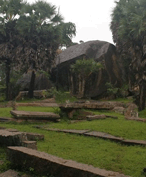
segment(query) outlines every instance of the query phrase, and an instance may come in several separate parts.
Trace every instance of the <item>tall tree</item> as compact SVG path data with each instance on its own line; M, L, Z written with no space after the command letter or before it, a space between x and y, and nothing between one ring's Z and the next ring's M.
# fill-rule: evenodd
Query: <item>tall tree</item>
M23 60L19 60L22 62L22 66L25 61L25 67L28 67L27 68L31 66L32 71L32 75L30 84L29 95L30 98L33 97L33 93L35 80L35 71L38 69L42 69L46 71L50 70L55 58L57 49L62 45L68 45L76 31L75 26L73 23L65 23L63 22L63 18L55 6L50 4L43 1L37 1L37 2L31 5L27 4L23 10L23 14L19 19L17 25L18 30L20 34L21 44L19 48L20 49L19 53L22 59ZM68 26L68 31L67 29Z
M20 14L20 11L22 7L24 4L22 0L0 0L0 60L1 62L5 62L6 67L5 71L6 75L6 98L8 101L9 97L9 92L10 88L9 87L10 75L10 71L12 62L14 63L15 54L18 42L17 35L17 31L16 26L17 22L17 18Z
M145 107L145 103L146 75L145 69L146 57L146 5L146 1L144 0L121 0L118 2L116 2L116 6L113 11L112 15L111 30L113 34L113 39L116 44L117 47L119 52L123 55L123 57L129 60L129 71L132 76L134 76L134 80L133 82L139 85L139 110L143 110Z
M31 68L32 74L29 93L30 97L33 97L33 91L35 79L35 71L38 69L42 69L46 71L49 71L53 63L56 53L57 49L63 44L68 45L69 42L71 42L71 39L76 32L75 25L72 23L64 23L63 18L57 10L56 6L52 5L49 3L40 0L33 4L23 3L23 0L0 0L0 15L1 13L0 20L0 60L5 61L7 67L6 72L7 99L9 99L8 95L10 75L11 63L16 63L16 67L17 66L25 71Z

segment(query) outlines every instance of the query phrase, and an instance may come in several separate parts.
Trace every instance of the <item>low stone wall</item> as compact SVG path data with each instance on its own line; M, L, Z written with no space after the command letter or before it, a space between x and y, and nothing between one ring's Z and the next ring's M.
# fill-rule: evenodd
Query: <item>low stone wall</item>
M127 177L124 175L120 174L117 172L108 171L84 164L79 163L71 160L67 160L53 156L43 152L41 152L23 147L8 147L7 153L8 157L9 160L13 163L15 167L24 169L28 169L32 168L38 174L42 176L45 175L51 176L52 175L55 177L108 177L106 176L115 177Z

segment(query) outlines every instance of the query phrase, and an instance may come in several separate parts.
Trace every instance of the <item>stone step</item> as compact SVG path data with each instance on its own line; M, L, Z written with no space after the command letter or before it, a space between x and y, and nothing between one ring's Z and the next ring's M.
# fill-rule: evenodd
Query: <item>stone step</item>
M13 110L9 112L16 118L19 119L24 119L28 120L26 119L39 120L45 120L54 121L58 121L60 118L61 117L57 114L50 112L37 112L25 111L21 111Z
M82 164L71 160L67 160L42 152L40 152L36 150L30 149L23 147L8 147L7 153L9 161L16 167L20 167L20 163L22 169L30 169L30 167L34 169L35 173L39 174L42 176L48 175L58 177L86 177L84 176L93 177L108 177L106 176L115 177L126 177L126 176L117 172L107 171L106 170L97 168L90 165Z

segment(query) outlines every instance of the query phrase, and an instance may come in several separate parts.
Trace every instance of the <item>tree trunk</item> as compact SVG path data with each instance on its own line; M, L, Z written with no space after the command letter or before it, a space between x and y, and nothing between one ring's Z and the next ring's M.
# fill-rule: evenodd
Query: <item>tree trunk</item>
M10 61L7 60L6 63L6 100L8 101L10 98Z
M141 111L145 109L145 98L146 90L145 92L146 86L145 82L146 81L142 80L139 86L140 91L139 98L139 105L138 105L139 107L139 111Z
M35 71L33 70L32 72L30 84L29 88L28 95L29 98L33 98L34 94L35 78Z

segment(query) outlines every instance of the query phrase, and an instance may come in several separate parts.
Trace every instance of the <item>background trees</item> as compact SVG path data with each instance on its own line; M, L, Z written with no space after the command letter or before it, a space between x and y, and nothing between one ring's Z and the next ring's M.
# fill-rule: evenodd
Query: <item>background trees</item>
M146 74L145 70L146 48L146 9L146 1L144 0L119 0L121 1L115 3L117 4L112 14L111 30L113 34L113 39L116 44L119 53L121 54L123 59L127 62L127 68L128 66L130 76L129 81L130 85L133 81L133 83L139 85L139 97L138 102L139 106L139 110L141 110L145 108L145 84L146 80L145 74Z
M15 69L25 72L29 69L33 70L32 71L32 77L30 85L29 96L33 98L33 93L35 78L35 71L39 69L49 72L53 64L56 54L58 48L63 45L67 46L71 44L71 39L76 33L76 29L74 24L70 22L66 23L63 22L63 18L57 10L56 6L50 4L43 1L37 1L36 3L32 4L25 3L21 0L0 0L0 11L1 15L0 22L0 61L6 63L6 82L7 92L6 90L7 99L9 99L9 93L10 87L9 89L10 73L11 65L15 63Z

